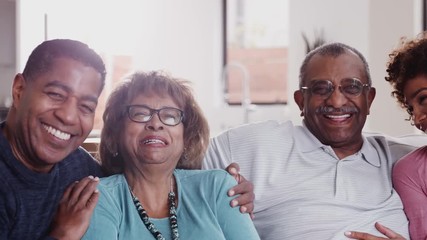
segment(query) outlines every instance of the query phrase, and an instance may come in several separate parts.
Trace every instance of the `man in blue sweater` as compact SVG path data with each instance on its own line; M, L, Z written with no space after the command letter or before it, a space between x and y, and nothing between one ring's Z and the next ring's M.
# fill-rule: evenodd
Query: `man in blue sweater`
M70 239L84 234L89 222L90 216L98 198L96 189L98 178L102 173L99 165L89 154L79 147L86 138L92 129L97 101L104 85L106 71L102 58L85 44L77 41L61 39L43 42L33 50L22 73L15 76L12 87L13 102L5 122L1 122L0 147L0 239L56 239L65 238Z
M80 239L87 229L91 215L98 199L97 185L99 177L103 175L99 164L80 146L92 130L97 102L104 85L106 72L104 64L100 56L85 44L78 41L63 39L57 39L43 42L33 50L22 73L15 76L12 87L13 102L5 122L0 123L0 239ZM253 197L252 184L246 181L237 174L235 177L241 180L237 186L229 190L235 194L244 194L232 201L232 206L241 205L241 209L251 212L253 208Z

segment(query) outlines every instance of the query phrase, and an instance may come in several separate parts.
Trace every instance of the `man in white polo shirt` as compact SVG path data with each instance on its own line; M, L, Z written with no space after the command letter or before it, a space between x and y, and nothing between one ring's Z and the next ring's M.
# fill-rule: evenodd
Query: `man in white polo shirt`
M282 122L270 121L246 125L229 130L212 139L204 163L204 168L223 168L236 161L240 166L240 172L254 184L255 200L254 221L261 238L271 240L278 239L344 239L350 230L391 237L380 225L374 226L377 221L392 229L408 239L408 223L399 197L392 187L391 170L395 161L416 147L388 140L383 136L362 136L362 130L376 93L371 81L368 64L362 54L352 47L339 43L331 43L316 49L307 55L300 69L300 87L294 94L294 98L299 107L303 121L303 126L295 126L290 122Z

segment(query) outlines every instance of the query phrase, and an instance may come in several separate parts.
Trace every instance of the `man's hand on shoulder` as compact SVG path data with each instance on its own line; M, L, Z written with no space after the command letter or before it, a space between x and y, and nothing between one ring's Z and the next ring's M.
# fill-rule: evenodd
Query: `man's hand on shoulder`
M245 213L249 213L252 219L254 219L254 213L253 215L254 205L253 201L255 197L253 184L249 181L244 178L239 172L239 165L236 163L231 163L225 170L236 179L238 185L235 186L228 191L228 196L234 196L240 194L240 195L231 201L230 204L233 207L240 206L240 212Z

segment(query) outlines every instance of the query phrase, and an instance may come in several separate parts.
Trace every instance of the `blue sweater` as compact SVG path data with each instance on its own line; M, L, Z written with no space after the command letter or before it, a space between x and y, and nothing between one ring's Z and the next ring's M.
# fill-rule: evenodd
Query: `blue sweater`
M241 214L237 208L231 208L229 204L231 198L226 193L237 182L223 170L175 170L174 175L176 179L178 188L178 197L177 216L180 239L211 239L215 240L224 239L243 239L247 240L260 239L248 214ZM125 240L140 239L154 239L141 220L133 202L124 175L114 175L107 178L103 178L98 186L100 193L100 198L91 221L89 228L83 239L92 240L100 239L104 240L121 239ZM171 232L168 218L156 219L149 218L166 239L171 239Z
M0 133L0 240L6 240L17 239L21 240L32 239L50 239L47 234L56 209L66 187L70 184L89 175L101 176L101 170L98 163L84 150L80 148L75 151L66 158L54 166L52 170L48 173L40 173L34 172L28 169L14 157L9 143L3 134ZM4 123L0 123L0 128L4 128Z

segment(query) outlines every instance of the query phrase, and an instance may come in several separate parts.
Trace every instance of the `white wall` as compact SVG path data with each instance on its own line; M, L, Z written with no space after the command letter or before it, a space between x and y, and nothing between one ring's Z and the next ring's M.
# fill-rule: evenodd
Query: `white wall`
M377 131L390 133L392 135L400 135L411 132L418 131L405 120L408 116L406 112L399 107L395 99L390 94L392 88L389 83L385 81L386 71L386 63L389 59L388 54L397 46L399 41L402 36L414 36L421 31L421 9L422 11L421 1L405 0L377 0L369 2L370 19L368 27L368 61L371 65L372 78L377 91L377 96L371 108L371 116L369 119L369 128ZM390 6L385 9L384 6Z
M16 32L15 9L15 2L7 0L0 0L0 67L0 107L3 107L9 103L11 85L15 73L16 63L16 43Z
M243 123L243 110L238 106L229 107L224 104L220 95L222 50L221 1L179 0L159 0L155 1L141 0L134 2L137 13L128 24L118 26L98 26L88 23L96 34L104 36L102 43L96 43L89 37L83 39L96 48L120 43L122 38L123 44L117 46L128 47L134 45L132 49L141 56L137 61L138 68L144 70L154 70L163 69L175 76L184 78L192 81L195 94L207 117L214 135L229 127ZM393 135L409 134L414 130L408 123L403 121L405 114L396 105L394 100L389 96L390 88L384 80L387 54L397 42L400 36L405 35L411 36L420 30L420 20L421 5L420 0L290 0L290 41L289 106L258 106L254 112L250 113L249 120L254 121L269 119L285 120L290 119L300 123L299 111L293 101L293 91L298 87L298 72L305 53L301 33L304 32L312 37L315 30L323 29L327 40L332 41L340 41L355 47L365 55L371 67L374 84L377 88L377 98L372 108L372 112L365 129L371 131L379 131ZM26 59L31 49L43 39L43 16L35 18L27 17L36 11L42 15L41 3L46 1L16 0L21 3L18 11L22 18L19 27L20 42L18 41L21 59ZM103 24L98 18L108 12L106 8L90 9L87 5L78 11L80 15L93 13L93 21ZM69 15L66 7L56 11L64 11L65 16ZM76 18L68 18L71 27ZM61 14L57 12L55 16L59 18ZM68 33L67 37L72 37L72 33ZM132 14L130 10L123 10ZM117 1L123 3L127 1Z
M244 113L241 107L235 106L230 107L225 104L222 97L221 83L222 69L222 48L221 1L182 0L178 1L168 0L170 1L158 1L152 5L152 9L144 18L143 22L144 36L141 36L140 46L141 58L139 66L143 69L164 69L176 76L190 80L194 83L193 88L197 98L209 121L212 136L230 127L239 125L243 123ZM257 106L256 111L249 113L249 121L255 121L271 119L286 120L284 104L279 106Z

